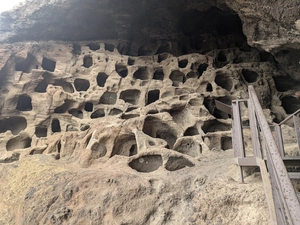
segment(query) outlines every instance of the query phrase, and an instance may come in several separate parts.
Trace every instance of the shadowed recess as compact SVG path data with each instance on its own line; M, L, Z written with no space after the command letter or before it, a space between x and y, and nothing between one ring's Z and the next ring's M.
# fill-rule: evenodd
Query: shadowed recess
M159 155L145 155L147 156L143 156L130 162L129 165L132 169L139 171L137 172L142 172L146 173L155 171L156 170L161 166L162 166L163 161L161 156Z

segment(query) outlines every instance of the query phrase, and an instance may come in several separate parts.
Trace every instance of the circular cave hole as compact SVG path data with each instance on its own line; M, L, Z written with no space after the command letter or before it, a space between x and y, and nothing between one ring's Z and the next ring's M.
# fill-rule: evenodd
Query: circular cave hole
M164 73L162 69L158 69L154 72L153 77L153 79L158 80L164 80Z
M70 93L74 93L74 89L72 85L72 84L62 80L56 80L53 84L54 86L58 86L62 87L64 91Z
M0 129L0 133L3 133L7 131L7 130L11 130L12 134L16 135L20 133L21 131L26 129L27 125L27 122L25 118L23 117L10 117L6 118L0 119L0 125L1 123Z
M91 115L90 118L93 119L105 117L105 113L103 109L99 109L95 110Z
M48 131L47 127L36 127L35 130L35 135L38 137L47 137L47 129Z
M174 171L187 167L192 167L195 165L187 159L183 157L179 156L170 156L165 166L165 168L169 171Z
M183 60L179 60L178 63L178 67L181 68L185 68L188 64L188 59L181 59Z
M99 74L98 72L97 79L97 85L100 87L104 87L107 79L108 77L108 75L104 74L106 73L101 72Z
M131 90L129 89L130 90L125 90L120 93L120 99L124 100L126 102L131 104L136 105L139 103L140 93L142 93L138 90L134 90L136 89Z
M87 46L91 49L89 50L95 51L100 49L100 44L96 43L89 43Z
M190 136L199 135L199 132L197 128L193 127L189 127L184 133L184 136Z
M128 70L126 66L127 65L121 64L116 64L115 67L116 72L123 78L125 78L128 74Z
M16 109L20 111L31 111L32 109L31 97L26 95L20 95L18 99Z
M227 58L224 52L222 51L221 50L218 54L217 59L219 62L226 62L227 60Z
M91 56L87 55L88 56L84 56L83 62L83 66L86 68L90 68L93 64L93 60Z
M122 113L123 111L117 108L113 108L110 112L109 115L114 116Z
M129 157L137 154L137 145L136 141L135 136L134 134L125 134L120 136L116 139L115 144L112 151L111 156L112 157L116 155L121 155Z
M105 49L106 50L112 52L113 52L115 48L114 44L105 43L105 47L104 45Z
M80 78L76 79L75 78L74 85L76 90L79 91L87 91L89 89L90 85L89 81L84 79L78 79Z
M233 86L233 85L232 81L228 75L221 71L219 71L216 73L215 82L216 84L224 89L228 90L226 91L231 91L231 90Z
M157 62L159 63L167 59L169 55L168 53L163 53L158 55L158 59Z
M283 107L287 114L291 114L298 110L299 108L300 110L300 100L292 96L286 96L281 99L282 103L282 107Z
M207 93L208 92L212 92L213 90L212 85L209 83L207 83L206 88Z
M143 172L145 173L152 172L156 170L161 166L162 166L163 162L161 155L146 155L133 160L129 163L129 166L133 169L139 172Z
M186 80L185 74L181 72L176 70L177 71L173 71L170 75L169 77L172 81L172 85L176 87L178 87L181 82L184 83Z
M159 90L152 90L148 92L146 105L148 105L158 100L159 100L160 92Z
M207 70L208 66L208 64L204 63L206 64L200 64L197 70L199 75L198 74L198 78L202 76L203 73Z
M253 71L246 69L242 69L242 74L245 79L248 83L251 83L256 82L259 76L255 71Z
M84 111L91 112L93 111L93 103L89 102L88 101L85 105L84 109L86 110Z
M114 105L116 102L117 98L117 94L115 92L111 92L105 91L107 92L104 92L99 101L99 104L101 104Z
M147 67L142 67L138 69L133 75L134 78L137 79L144 80L148 80L150 76L150 75L149 71Z
M189 72L186 76L186 79L195 78L197 79L199 76L199 74L197 72L193 71Z
M223 136L222 138L221 136L221 149L225 151L225 150L232 149L232 138L227 136Z
M281 92L284 92L295 89L299 84L300 83L294 80L289 77L285 77L281 76L279 77L273 77L273 79L275 83L276 89Z
M130 57L129 56L127 64L130 65L134 65L135 63L135 59Z
M68 113L75 117L81 119L83 119L83 114L81 110L75 109L71 109L67 112L70 112Z
M7 151L12 151L16 149L22 149L31 147L31 145L32 139L26 135L21 135L23 136L18 136L11 139L7 142L6 147Z

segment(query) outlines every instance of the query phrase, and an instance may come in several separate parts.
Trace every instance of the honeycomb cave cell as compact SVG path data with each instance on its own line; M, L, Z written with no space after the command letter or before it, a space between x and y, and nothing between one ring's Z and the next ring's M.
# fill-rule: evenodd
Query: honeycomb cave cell
M25 130L27 126L27 122L25 118L23 117L10 117L6 118L0 119L0 133L3 133L9 130L15 135L19 134L22 130Z
M36 127L35 130L35 135L40 138L41 137L47 137L47 128L45 127Z
M198 143L193 140L189 139L182 139L180 143L174 150L183 154L188 155L192 157L196 157L200 155L202 152L202 146Z
M89 89L90 85L89 81L84 79L81 79L77 78L76 80L75 78L74 85L76 90L79 91L87 91Z
M76 55L80 55L81 53L81 45L74 43L72 46L73 50L72 48L72 53Z
M143 132L148 135L154 138L158 138L162 139L166 141L168 145L168 147L172 149L175 142L176 142L177 138L176 131L172 128L166 123L155 117L150 116L145 119L143 127Z
M88 101L85 105L84 109L86 110L84 111L91 112L93 111L93 103L89 102Z
M199 135L199 132L197 128L195 127L190 127L187 129L186 130L184 133L184 136L190 136Z
M115 108L114 108L110 111L109 115L113 116L116 115L121 114L123 111L119 109Z
M95 110L91 115L90 118L93 119L105 117L105 113L103 109L99 109Z
M242 72L242 74L245 79L248 83L252 83L256 82L259 76L255 71L252 71L247 69L243 69Z
M212 86L209 82L206 87L206 91L208 92L212 92L213 90Z
M180 82L184 83L186 81L185 74L179 71L173 71L170 75L169 77L172 81L172 85L176 87L178 87Z
M96 51L100 49L100 44L96 43L89 43L87 46L91 49L89 50Z
M120 93L120 99L124 100L124 101L134 105L137 105L139 102L140 95L140 91L139 90L131 89L133 90L128 89L130 90L125 90Z
M291 114L298 110L299 108L300 110L300 101L299 99L292 96L286 96L281 99L282 103L283 104L281 104L287 114Z
M181 59L183 60L179 60L178 63L178 67L181 68L185 68L188 64L188 59Z
M220 122L217 120L207 120L209 121L205 121L201 128L202 128L203 132L206 133L212 132L225 131L230 131L231 129L231 125L225 124L221 122Z
M91 151L92 150L91 156L93 159L97 159L105 156L107 152L107 149L105 145L101 143L96 143L98 142L94 143L91 147Z
M129 165L132 169L136 170L136 171L145 173L152 172L156 170L161 166L162 166L163 162L161 155L145 155L147 156L143 156L130 162Z
M65 113L71 108L74 103L72 100L70 100L66 99L62 105L56 108L55 108L54 112L57 113Z
M116 72L118 73L120 77L125 78L128 74L128 70L126 66L127 65L121 64L116 64L115 67Z
M61 132L61 130L60 121L57 119L53 119L51 125L51 129L53 133L60 132Z
M165 168L169 171L174 171L187 167L192 167L195 165L187 159L183 157L177 156L170 156L165 166Z
M105 91L107 92L104 92L100 99L99 103L102 104L112 105L116 103L117 98L117 94L115 92L111 92Z
M109 76L102 72L100 73L98 73L97 78L97 85L100 87L104 87L107 79L108 77Z
M158 57L158 61L157 62L159 63L167 59L169 55L168 53L161 53L163 54L159 54Z
M25 59L20 59L16 60L15 70L17 71L21 71L25 73L30 73L32 69L38 69L38 66L39 64L37 60L32 54L28 53L27 58Z
M128 60L127 64L130 65L134 65L135 64L135 60L134 59L129 57Z
M87 55L85 57L84 55L83 62L83 66L86 68L90 68L93 64L93 58L91 56Z
M199 76L199 74L197 72L193 71L189 72L186 76L186 79L196 78L196 80Z
M114 44L105 43L104 45L105 49L106 50L112 52L113 52L115 48Z
M297 89L298 85L299 87L299 82L294 80L289 77L285 76L282 76L278 77L273 77L275 84L277 90L281 92L285 92L290 90Z
M144 80L148 80L150 77L149 69L146 67L142 67L138 69L133 75L134 78L137 79Z
M164 73L162 69L158 69L154 72L153 77L153 79L158 80L164 80Z
M229 105L231 105L231 99L230 99L226 97L221 97L216 99L212 97L205 97L203 104L205 104L204 105L210 113L211 114L215 117L219 119L228 119L229 117L230 116L226 113L222 111L217 108L216 108L215 104L215 100L217 100Z
M20 111L31 111L32 109L32 105L31 101L32 101L31 97L27 95L20 95L18 98L18 100L17 104L16 109Z
M43 57L42 63L42 67L43 69L48 71L53 72L55 71L56 63L56 62L52 60L45 57Z
M41 93L45 93L47 88L48 84L45 80L42 80L42 81L38 83L34 90L36 92Z
M75 109L71 109L67 112L70 112L68 113L75 117L81 119L83 119L83 112L81 110Z
M224 137L221 137L221 149L225 151L225 150L232 149L232 141L231 137L226 136L222 136Z
M228 64L226 55L224 51L220 51L217 56L217 58L214 63L214 64L216 68L220 68Z
M132 134L125 134L120 136L115 140L115 144L112 151L111 156L112 157L116 155L121 155L129 157L137 154L137 146L136 142L135 135L131 133Z
M162 43L156 52L156 54L160 54L166 52L170 53L172 49L172 46L170 42L166 42Z
M203 73L207 70L208 66L208 64L204 63L205 64L200 64L197 70L199 75L198 74L198 78L202 76Z
M215 83L219 86L228 91L232 91L231 90L233 86L232 80L231 80L230 76L221 71L217 71L219 72L216 72Z
M7 142L6 147L7 151L12 151L16 149L22 149L31 147L31 144L32 140L29 136L25 135L22 135L15 137L11 139Z
M67 82L63 80L55 80L55 83L54 81L53 86L58 86L62 87L64 91L70 93L74 93L74 89L71 83Z
M147 100L146 105L148 105L158 100L159 100L160 92L159 90L152 90L148 92Z

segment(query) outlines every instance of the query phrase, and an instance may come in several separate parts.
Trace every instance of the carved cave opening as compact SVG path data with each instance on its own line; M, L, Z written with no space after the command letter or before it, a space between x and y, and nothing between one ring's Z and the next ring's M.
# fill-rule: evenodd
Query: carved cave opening
M56 62L53 60L49 59L45 57L43 57L42 64L42 68L45 70L52 72L54 72L56 66Z
M20 111L31 111L32 109L32 100L30 96L26 95L20 95L18 98L16 109Z

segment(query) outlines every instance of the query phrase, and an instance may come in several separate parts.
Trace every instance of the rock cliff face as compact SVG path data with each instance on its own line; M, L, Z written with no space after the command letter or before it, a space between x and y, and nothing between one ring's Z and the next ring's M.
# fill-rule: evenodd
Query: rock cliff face
M232 161L231 128L231 117L215 108L214 100L219 100L228 104L234 99L247 98L247 87L250 83L255 87L269 120L279 121L299 107L297 70L299 31L291 13L284 14L280 18L277 11L268 14L273 20L261 13L268 9L268 0L259 12L255 3L245 3L238 1L125 1L65 1L40 1L32 0L10 12L2 13L0 22L1 34L0 63L0 177L3 184L0 188L0 224L267 224L269 217L260 176L255 171L247 170L247 181L252 185L239 185L237 181L237 171ZM262 28L268 23L272 26L277 23L281 30L277 36L265 34L274 30ZM299 10L297 3L281 3L295 13ZM286 40L283 28L296 37L291 41Z

